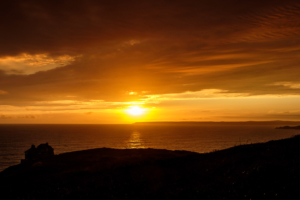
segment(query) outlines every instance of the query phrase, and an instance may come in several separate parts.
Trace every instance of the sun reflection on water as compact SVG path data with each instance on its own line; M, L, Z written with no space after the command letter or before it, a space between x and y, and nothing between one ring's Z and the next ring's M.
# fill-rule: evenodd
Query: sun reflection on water
M130 138L127 143L127 148L132 149L146 148L145 147L143 144L143 142L140 138L140 133L136 131L135 131L131 134Z

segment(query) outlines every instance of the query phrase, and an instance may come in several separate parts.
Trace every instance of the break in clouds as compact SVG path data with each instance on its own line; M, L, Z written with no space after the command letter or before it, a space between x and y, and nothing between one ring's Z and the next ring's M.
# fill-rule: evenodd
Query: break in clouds
M295 0L262 0L243 1L228 0L146 1L101 1L97 0L73 1L56 1L14 0L1 3L0 22L0 96L2 105L30 105L34 102L70 100L82 101L99 100L110 102L132 101L146 98L150 95L159 95L201 91L202 90L216 90L228 93L254 95L299 95L300 34L300 4Z

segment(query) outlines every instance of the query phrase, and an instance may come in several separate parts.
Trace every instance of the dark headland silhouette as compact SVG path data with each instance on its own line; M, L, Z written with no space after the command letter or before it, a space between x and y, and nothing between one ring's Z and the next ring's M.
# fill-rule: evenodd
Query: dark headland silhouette
M286 126L280 127L276 127L276 129L295 129L300 130L300 125L298 126Z
M251 144L238 146L227 149L204 154L185 151L176 151L153 149L113 149L105 148L86 150L39 158L8 168L0 173L1 195L7 199L41 199L45 200L62 199L150 199L259 199L295 199L299 198L300 175L300 135L292 138L257 144Z

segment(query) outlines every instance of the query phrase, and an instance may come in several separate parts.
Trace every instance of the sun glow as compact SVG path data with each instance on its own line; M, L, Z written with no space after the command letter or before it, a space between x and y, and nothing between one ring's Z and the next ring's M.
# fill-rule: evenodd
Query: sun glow
M136 116L138 115L142 115L144 113L144 109L139 107L140 106L130 106L130 108L126 110L128 114Z

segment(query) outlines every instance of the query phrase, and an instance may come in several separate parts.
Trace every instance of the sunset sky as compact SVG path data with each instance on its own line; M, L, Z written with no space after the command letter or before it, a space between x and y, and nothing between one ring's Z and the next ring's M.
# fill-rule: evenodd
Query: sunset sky
M60 123L131 123L141 121L256 121L278 120L300 121L300 0L163 0L156 1L142 0L85 0L81 1L61 0L8 0L0 3L0 123L49 123L53 124Z

